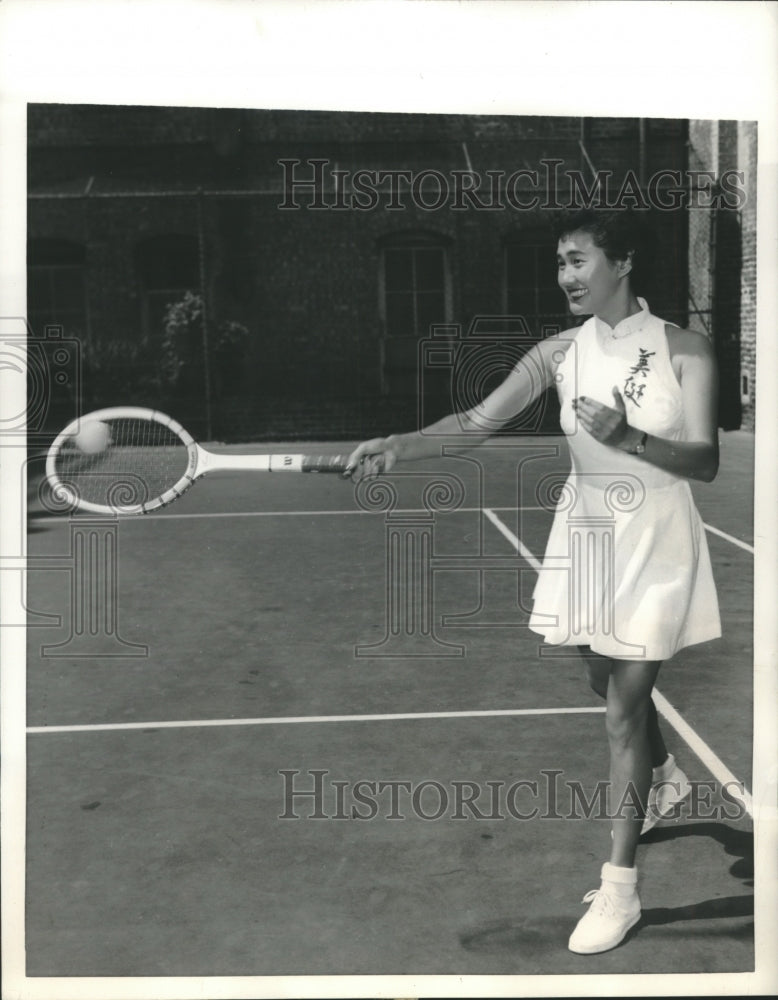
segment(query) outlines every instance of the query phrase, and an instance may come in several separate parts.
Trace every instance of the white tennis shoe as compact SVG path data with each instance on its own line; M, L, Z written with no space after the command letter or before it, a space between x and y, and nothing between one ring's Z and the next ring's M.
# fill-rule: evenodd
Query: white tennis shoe
M640 835L645 835L662 819L668 816L690 796L692 787L688 777L677 764L673 755L669 754L664 764L653 769L652 782L649 792L646 812ZM611 829L611 839L614 831Z
M618 868L606 862L603 866L601 888L587 892L582 901L591 904L588 911L579 921L569 940L568 947L572 952L580 954L594 954L609 950L617 946L641 917L641 907L637 889L637 869Z
M677 764L673 755L670 754L664 764L654 769L651 787L649 791L646 813L640 835L646 834L662 819L669 815L691 795L691 784L687 776Z

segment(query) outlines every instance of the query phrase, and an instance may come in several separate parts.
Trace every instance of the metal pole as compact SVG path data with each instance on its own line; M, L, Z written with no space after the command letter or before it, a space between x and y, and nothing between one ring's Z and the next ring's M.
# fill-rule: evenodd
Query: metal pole
M207 296L205 246L203 215L203 190L198 188L197 197L197 209L200 293L201 299L202 335L206 430L206 440L212 440L213 436L212 413L212 393L209 342L209 321Z
M587 122L585 118L580 118L580 124L578 144L579 150L584 161L590 170L596 180L598 176L597 170L590 157L587 150L586 143L588 136Z
M91 192L95 179L93 174L88 180L82 196L83 214L84 247L89 248L90 230L90 204ZM90 273L88 267L84 267L84 283L83 284L84 298L85 336L88 342L92 343L91 300L91 289L87 289L87 275Z

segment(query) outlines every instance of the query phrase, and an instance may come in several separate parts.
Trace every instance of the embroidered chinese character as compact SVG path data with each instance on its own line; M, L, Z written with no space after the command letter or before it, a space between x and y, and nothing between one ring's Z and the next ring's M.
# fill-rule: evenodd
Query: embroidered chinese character
M624 384L624 390L623 394L625 398L631 400L636 406L640 407L640 402L645 390L645 380L650 370L648 359L653 356L656 352L649 352L643 348L639 348L639 357L637 362L629 369L630 373Z

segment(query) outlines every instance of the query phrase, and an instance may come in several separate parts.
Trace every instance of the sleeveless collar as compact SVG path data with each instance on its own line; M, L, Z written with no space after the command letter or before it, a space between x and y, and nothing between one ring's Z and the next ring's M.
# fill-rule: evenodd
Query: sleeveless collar
M595 327L600 337L608 340L625 338L641 328L650 314L647 302L642 298L638 297L638 303L641 307L640 311L624 319L612 328L604 321L595 315L594 319Z

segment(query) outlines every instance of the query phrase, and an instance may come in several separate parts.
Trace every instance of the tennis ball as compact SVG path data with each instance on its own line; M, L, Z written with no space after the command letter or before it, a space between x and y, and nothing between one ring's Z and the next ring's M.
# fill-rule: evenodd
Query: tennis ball
M93 455L104 451L110 443L111 437L108 425L100 421L93 420L83 423L79 432L75 435L74 442L77 448L83 453Z

